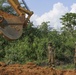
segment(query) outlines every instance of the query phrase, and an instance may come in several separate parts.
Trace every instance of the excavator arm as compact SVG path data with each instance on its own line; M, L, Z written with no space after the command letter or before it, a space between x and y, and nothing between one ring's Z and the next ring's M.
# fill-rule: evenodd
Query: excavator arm
M28 14L28 15L30 18L33 13L32 11L25 9L22 7L20 5L18 1L19 0L8 0L8 1L10 4L12 6L19 16L25 15L25 13ZM23 0L22 0L23 2L25 1ZM24 4L25 4L25 3L24 2Z
M32 11L25 9L22 7L21 7L19 2L17 1L19 0L7 0L12 7L17 13L18 16L13 15L0 10L0 34L1 34L9 40L13 40L17 39L22 35L23 27L26 27L29 20L33 13ZM29 17L26 17L26 13L28 16ZM24 0L22 0L22 1L23 1Z

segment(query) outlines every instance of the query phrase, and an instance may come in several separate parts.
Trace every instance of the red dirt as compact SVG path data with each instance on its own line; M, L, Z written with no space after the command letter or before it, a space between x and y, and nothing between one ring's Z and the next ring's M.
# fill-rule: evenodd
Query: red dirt
M0 61L0 75L76 75L76 70L57 70L52 68L44 67L37 66L37 65L33 63L29 63L24 65L17 64L9 65L8 66L4 63L1 63Z

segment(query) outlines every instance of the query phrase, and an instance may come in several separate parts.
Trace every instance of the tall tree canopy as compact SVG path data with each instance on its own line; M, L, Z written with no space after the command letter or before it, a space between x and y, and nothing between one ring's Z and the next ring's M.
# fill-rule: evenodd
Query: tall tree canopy
M63 29L69 31L73 36L74 34L74 32L76 28L76 13L66 13L66 14L62 16L63 17L59 19L61 19L62 26L63 24Z

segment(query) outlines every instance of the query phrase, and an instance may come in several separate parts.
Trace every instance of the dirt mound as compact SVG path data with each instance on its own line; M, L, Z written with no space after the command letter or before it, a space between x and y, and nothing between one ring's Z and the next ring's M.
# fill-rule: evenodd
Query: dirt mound
M7 65L5 63L1 62L0 63L0 67L5 67Z
M76 75L76 70L57 70L52 68L46 67L42 67L35 65L37 64L32 63L28 63L24 65L17 64L9 65L7 66L5 63L1 63L0 61L0 75Z

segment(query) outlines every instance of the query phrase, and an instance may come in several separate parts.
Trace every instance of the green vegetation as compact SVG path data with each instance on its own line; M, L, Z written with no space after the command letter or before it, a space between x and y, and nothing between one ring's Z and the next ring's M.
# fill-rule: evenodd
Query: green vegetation
M27 28L24 29L23 34L18 40L12 41L11 42L6 40L7 39L2 38L2 36L0 36L0 61L3 61L10 64L15 63L21 63L21 64L32 61L35 62L39 63L37 64L41 63L40 64L45 61L46 63L47 61L47 45L50 40L53 43L55 51L55 59L58 60L59 63L60 61L64 63L65 64L69 63L73 63L74 49L75 45L74 44L76 41L76 28L75 30L76 24L76 14L74 13L66 13L66 14L61 17L63 18L60 18L61 22L61 24L64 26L60 29L62 30L59 32L56 30L51 29L53 28L49 28L49 22L44 22L38 27L34 27L33 23L29 23L27 27ZM5 8L4 10L6 11ZM8 10L8 7L7 8Z
M66 70L73 70L75 68L74 64L65 64L67 65L62 65L56 66L56 70L57 69L63 70L61 69Z

